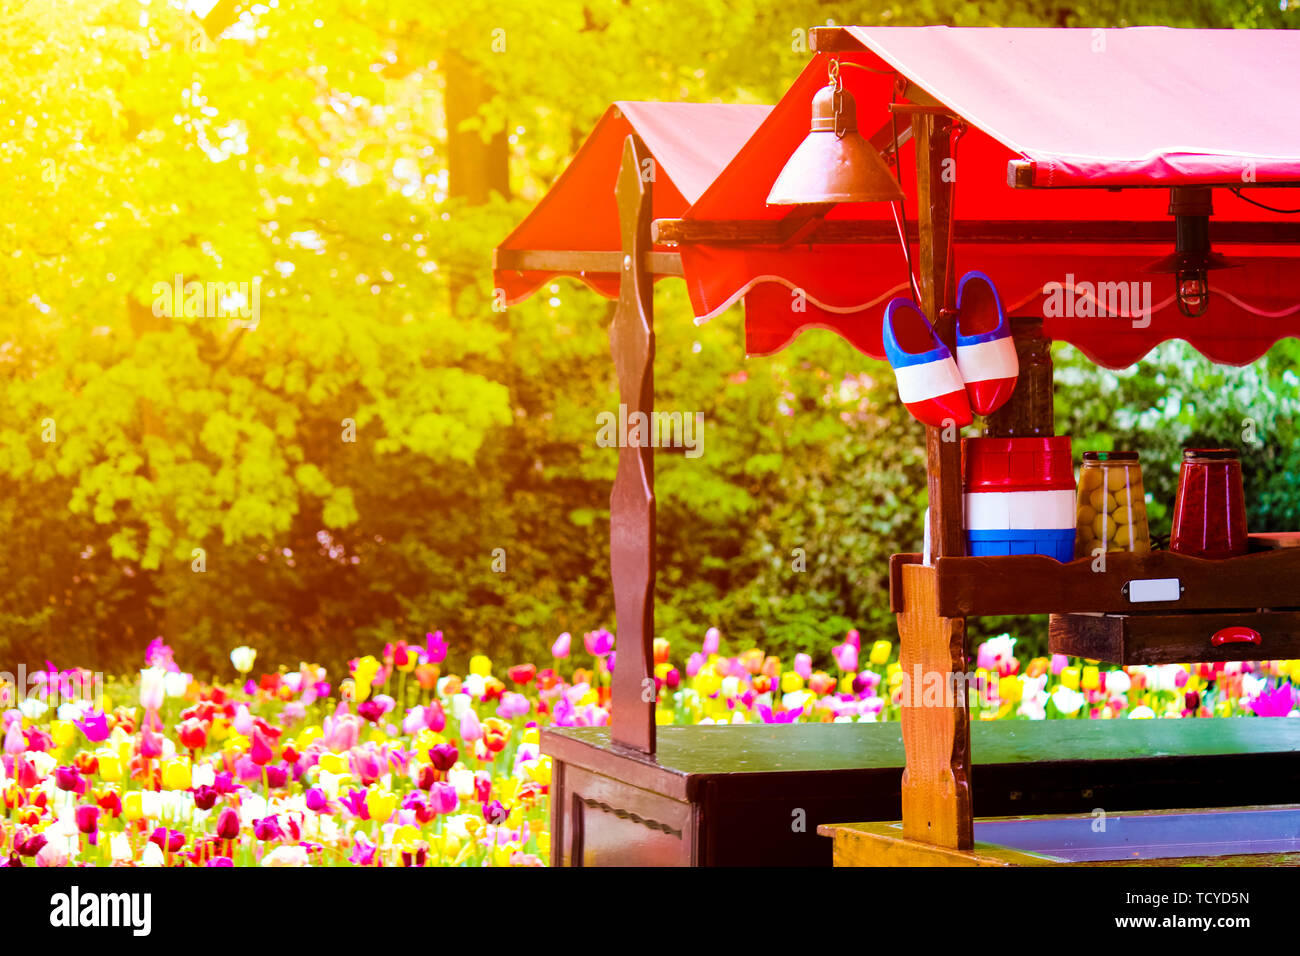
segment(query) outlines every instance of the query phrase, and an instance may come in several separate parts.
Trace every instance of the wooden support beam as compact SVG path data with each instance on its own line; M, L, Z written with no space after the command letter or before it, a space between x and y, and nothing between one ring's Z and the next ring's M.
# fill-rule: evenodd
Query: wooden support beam
M1001 220L957 220L953 227L954 241L963 244L1090 243L1107 244L1172 244L1176 238L1173 218L1166 221L1125 222L1107 221ZM733 244L776 245L787 243L792 230L787 220L743 220L709 221L678 219L657 219L653 225L653 241L662 244L703 243L717 245ZM1228 244L1284 245L1300 244L1300 223L1211 221L1211 232L1215 247ZM897 243L897 232L892 221L833 220L823 222L800 240L810 244L850 244ZM916 242L920 234L916 223L908 223L908 240Z
M610 556L616 620L617 654L613 677L610 738L613 745L649 755L656 751L653 661L656 512L653 451L649 438L633 425L642 441L629 440L629 434L619 435L618 468L610 499ZM611 350L617 371L621 403L626 406L629 422L639 413L648 421L654 409L653 368L655 345L653 325L653 279L645 270L646 254L651 245L652 183L642 175L642 162L650 154L634 134L626 139L616 189L623 253L619 301L610 330Z
M620 251L571 250L526 250L494 249L493 270L539 271L561 273L587 273L622 274L625 253ZM643 270L653 277L680 277L684 276L680 254L675 252L650 252L643 254Z
M973 847L973 821L970 782L970 735L966 685L965 620L939 616L935 568L923 565L902 565L903 609L897 616L900 636L900 664L909 681L900 712L906 759L902 790L903 836L924 843L963 850ZM912 117L917 153L917 189L920 244L919 267L921 307L949 349L955 348L954 271L948 260L952 185L944 174L951 151L952 120L945 115L923 114ZM930 543L932 554L938 558L964 555L960 429L954 425L946 428L926 427ZM924 691L937 685L944 692L936 700Z

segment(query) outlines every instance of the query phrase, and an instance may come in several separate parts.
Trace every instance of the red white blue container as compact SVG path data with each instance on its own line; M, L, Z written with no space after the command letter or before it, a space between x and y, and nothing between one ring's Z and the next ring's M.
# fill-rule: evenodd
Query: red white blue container
M964 512L968 556L1039 554L1067 562L1074 559L1076 489L1069 436L1012 438L974 438L963 440Z

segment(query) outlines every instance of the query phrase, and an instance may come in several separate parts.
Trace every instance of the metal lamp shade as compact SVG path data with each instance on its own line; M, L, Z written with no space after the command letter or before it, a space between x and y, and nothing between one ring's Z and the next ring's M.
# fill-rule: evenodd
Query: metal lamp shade
M770 205L811 205L852 202L902 201L905 197L881 155L858 131L856 105L849 91L827 86L813 98L811 131L791 156L773 186L766 201ZM837 95L841 97L838 116L843 135L837 135L835 101Z

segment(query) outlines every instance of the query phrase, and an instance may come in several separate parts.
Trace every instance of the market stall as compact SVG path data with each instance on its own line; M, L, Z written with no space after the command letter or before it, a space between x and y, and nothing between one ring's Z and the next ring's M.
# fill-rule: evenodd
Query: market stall
M623 103L611 108L559 183L496 253L496 286L515 302L555 275L574 275L619 303L610 333L623 403L645 412L653 408L653 280L680 274L700 322L743 300L748 353L771 354L808 328L828 328L898 371L901 400L925 423L929 483L928 549L896 555L889 571L906 675L966 674L965 617L997 614L1050 613L1053 650L1118 663L1300 658L1300 550L1287 535L1251 535L1231 517L1214 527L1207 510L1184 509L1187 542L1199 532L1201 549L1149 550L1138 469L1124 457L1091 462L1101 489L1075 485L1070 437L1054 435L1050 340L1070 341L1101 366L1124 368L1167 339L1183 338L1216 363L1245 364L1300 328L1300 226L1285 210L1300 206L1300 135L1286 109L1300 37L1276 31L1029 30L843 27L814 30L815 58L775 108ZM1274 782L1300 774L1300 732L1254 720L1243 726L1147 731L1187 741L1207 733L1224 744L1192 747L1159 769L1123 761L1169 750L1149 739L1126 751L1128 729L1093 721L1062 753L1042 727L1023 732L1042 747L1005 762L989 725L974 765L967 699L902 701L903 768L888 759L890 729L858 724L806 728L798 742L782 728L661 728L673 754L657 753L652 680L654 509L652 449L623 447L611 503L611 559L620 649L610 732L547 731L542 745L558 764L552 799L554 863L725 863L743 857L743 829L724 839L723 818L789 829L790 810L817 806L808 824L903 818L900 825L828 826L839 862L972 862L975 815L1088 812L1109 779L1131 784L1108 808L1178 808L1213 755L1276 761ZM1286 797L1247 772L1223 788L1197 786L1196 805L1276 804ZM973 275L995 293L997 330L963 336L958 293ZM823 860L797 830L775 841L774 862ZM1231 464L1192 460L1205 489L1231 490ZM946 406L940 384L964 373L972 410L951 414L965 400L959 383ZM936 358L926 370L912 333L928 324ZM1053 787L1049 778L1065 761L1076 765L1073 785ZM1292 816L1272 814L1262 826L1287 838ZM904 769L896 790L864 774ZM958 441L978 411L984 434ZM1000 390L981 392L976 367L992 383Z

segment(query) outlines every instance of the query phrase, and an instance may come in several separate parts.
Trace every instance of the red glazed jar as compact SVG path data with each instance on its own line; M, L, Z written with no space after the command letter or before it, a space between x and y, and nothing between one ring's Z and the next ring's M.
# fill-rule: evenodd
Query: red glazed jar
M1220 559L1247 554L1248 546L1242 473L1238 452L1230 449L1185 449L1172 524L1170 551L1203 558Z

